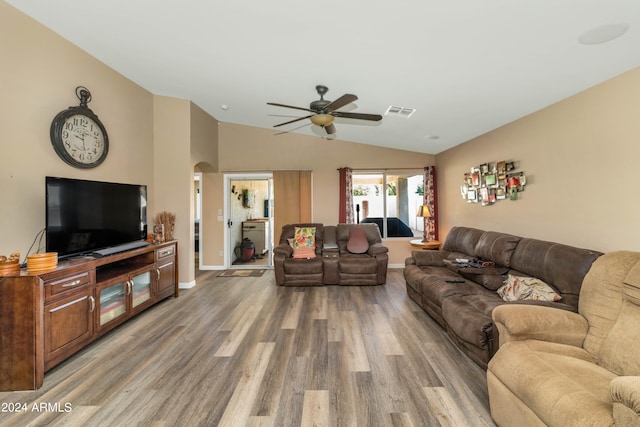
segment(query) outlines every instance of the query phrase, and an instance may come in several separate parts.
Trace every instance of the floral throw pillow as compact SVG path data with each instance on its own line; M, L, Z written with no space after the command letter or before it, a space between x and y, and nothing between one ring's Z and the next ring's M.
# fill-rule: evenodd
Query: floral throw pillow
M550 301L559 301L561 298L550 286L541 280L533 277L526 277L516 276L509 274L503 286L496 291L505 301L529 300Z
M295 227L294 231L293 246L293 258L315 258L315 239L316 227Z

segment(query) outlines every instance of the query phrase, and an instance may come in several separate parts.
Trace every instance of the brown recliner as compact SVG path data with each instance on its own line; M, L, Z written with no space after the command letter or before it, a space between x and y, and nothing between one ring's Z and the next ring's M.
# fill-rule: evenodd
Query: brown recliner
M323 284L323 265L322 252L324 232L324 228L323 224L317 223L305 223L301 224L288 224L283 226L278 245L273 249L273 258L276 284L282 286L319 286ZM315 240L315 258L303 259L293 258L293 249L289 243L289 239L293 239L296 227L316 227Z
M339 281L339 285L381 285L386 283L388 260L388 248L383 245L381 235L378 226L374 223L367 223L365 224L338 224L336 227L336 242L338 247L339 257L338 261ZM363 253L353 253L349 251L348 246L350 235L350 231L352 227L360 227L364 230L366 238L368 242L368 249Z

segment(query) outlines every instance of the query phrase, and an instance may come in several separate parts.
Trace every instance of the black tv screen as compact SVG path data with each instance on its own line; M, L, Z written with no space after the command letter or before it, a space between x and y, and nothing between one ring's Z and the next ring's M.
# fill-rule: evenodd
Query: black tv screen
M147 220L146 216L147 194L147 186L50 177L46 177L46 252L58 252L58 257L67 257L75 255L91 253L100 249L114 247L136 241L145 241L147 234Z

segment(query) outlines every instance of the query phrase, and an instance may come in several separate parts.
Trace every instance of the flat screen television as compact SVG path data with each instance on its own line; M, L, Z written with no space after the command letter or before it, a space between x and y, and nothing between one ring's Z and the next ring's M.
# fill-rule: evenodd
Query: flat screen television
M51 177L46 177L46 252L57 252L60 259L80 255L102 255L101 250L113 248L112 253L118 252L120 247L124 250L138 246L144 246L147 235L147 186Z

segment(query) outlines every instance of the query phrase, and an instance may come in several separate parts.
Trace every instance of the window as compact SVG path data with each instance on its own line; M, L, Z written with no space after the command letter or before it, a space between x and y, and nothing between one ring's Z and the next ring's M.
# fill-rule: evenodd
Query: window
M356 222L373 222L378 224L383 237L422 237L424 227L424 219L416 216L419 206L423 204L424 178L423 171L403 171L403 173L379 172L352 174L353 201L353 209Z

